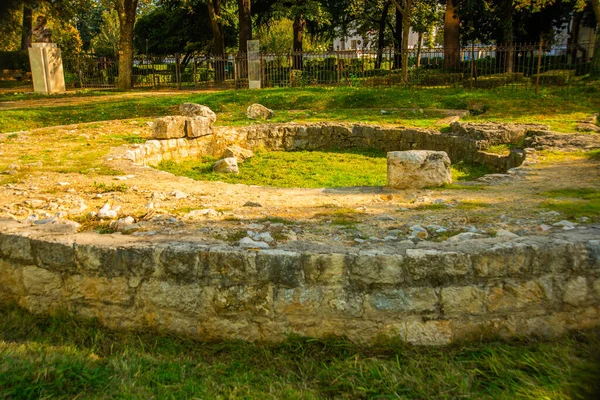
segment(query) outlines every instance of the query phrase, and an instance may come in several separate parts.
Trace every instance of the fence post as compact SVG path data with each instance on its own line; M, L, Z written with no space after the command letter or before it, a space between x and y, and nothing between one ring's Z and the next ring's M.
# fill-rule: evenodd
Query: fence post
M82 89L83 87L83 79L81 67L81 57L79 54L77 57L77 66L79 74L80 86Z
M542 49L543 41L541 38L539 43L538 60L537 66L536 85L536 95L540 94L539 93L539 84L541 68Z
M156 80L155 73L154 60L152 63L152 84L153 88L156 87Z
M180 90L181 88L181 84L180 65L180 57L179 53L177 53L175 54L176 60L176 71L177 89Z
M194 52L193 57L193 79L194 87L196 90L197 86L197 64L196 55Z
M473 89L474 68L474 43L472 43L471 52L471 65L470 84L470 89Z

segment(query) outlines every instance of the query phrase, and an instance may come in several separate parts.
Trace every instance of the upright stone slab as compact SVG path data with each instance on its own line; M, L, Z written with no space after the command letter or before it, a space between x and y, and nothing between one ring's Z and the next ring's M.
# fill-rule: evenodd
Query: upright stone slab
M247 43L248 71L249 89L261 89L261 66L259 48L259 40L248 40Z
M60 48L54 43L33 43L31 47L28 49L33 82L35 92L45 94L62 92L66 91L65 86L63 67Z
M451 163L447 154L442 151L413 150L409 151L387 152L387 180L388 186L399 189L418 188L438 186L452 183L452 178L450 168Z

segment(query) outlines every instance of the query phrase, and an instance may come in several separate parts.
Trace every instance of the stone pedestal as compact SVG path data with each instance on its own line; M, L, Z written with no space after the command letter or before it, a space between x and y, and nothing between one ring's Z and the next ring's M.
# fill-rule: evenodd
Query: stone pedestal
M387 153L387 186L399 189L412 189L428 187L434 187L452 183L452 177L450 167L451 162L446 152L439 151L412 150L408 151L396 151Z
M62 92L66 91L65 86L63 67L60 48L57 47L55 43L33 43L31 47L28 49L34 89L35 92L45 94Z
M261 64L259 48L259 40L248 40L247 43L248 71L249 89L261 89Z

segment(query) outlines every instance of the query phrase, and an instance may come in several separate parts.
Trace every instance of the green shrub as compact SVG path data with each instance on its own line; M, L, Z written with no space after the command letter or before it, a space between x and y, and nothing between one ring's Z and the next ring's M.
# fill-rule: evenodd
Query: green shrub
M472 87L475 88L482 88L489 89L504 86L510 84L518 83L524 81L524 73L504 73L502 74L497 74L479 77L471 81L471 79L465 79L462 83L463 87L468 88Z
M30 67L28 53L26 50L19 50L17 51L0 51L0 70L4 69L15 70L22 70L26 72L30 71Z
M539 85L552 85L561 86L567 84L575 74L575 70L551 70L539 74ZM537 80L537 73L531 77L531 79L533 84L535 84Z

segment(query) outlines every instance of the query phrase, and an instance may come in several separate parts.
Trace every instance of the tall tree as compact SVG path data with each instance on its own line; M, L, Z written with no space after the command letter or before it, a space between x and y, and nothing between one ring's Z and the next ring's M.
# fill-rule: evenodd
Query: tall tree
M444 24L444 67L450 69L458 69L460 66L460 23L459 10L460 0L446 0L446 4Z
M401 75L404 82L408 82L408 45L413 9L416 0L392 0L397 9L400 13L402 17L402 58Z
M238 0L239 31L239 46L238 48L239 52L245 53L247 50L247 41L252 39L252 25L251 4L251 0Z
M29 5L25 4L23 7L22 28L21 41L21 49L24 50L28 49L31 45L32 37L33 15L33 9Z
M120 27L119 38L119 72L118 76L117 87L122 90L128 90L132 88L133 81L132 76L134 48L133 39L134 28L138 3L138 0L116 0L114 5L118 14Z
M213 54L216 58L215 63L215 83L221 83L225 81L225 63L224 59L225 55L225 48L224 29L221 16L222 8L221 0L207 0L208 12L211 23L211 27L213 34Z

